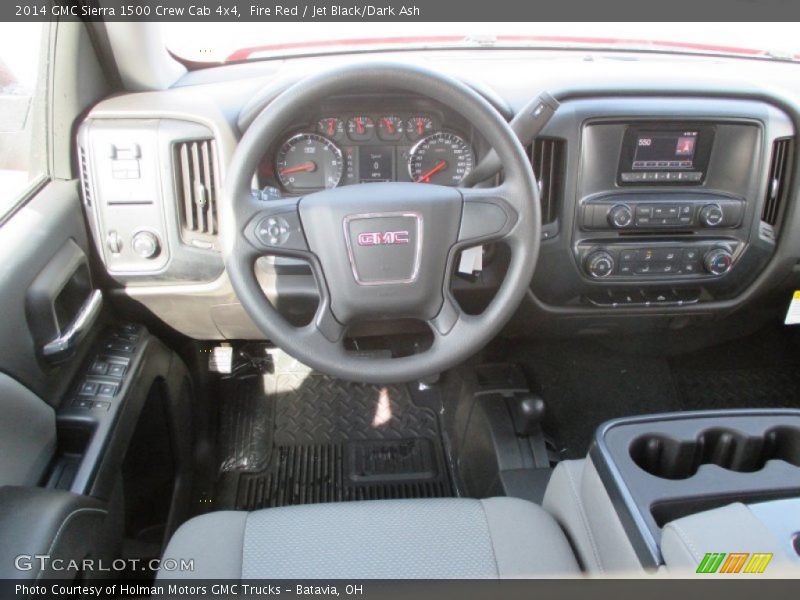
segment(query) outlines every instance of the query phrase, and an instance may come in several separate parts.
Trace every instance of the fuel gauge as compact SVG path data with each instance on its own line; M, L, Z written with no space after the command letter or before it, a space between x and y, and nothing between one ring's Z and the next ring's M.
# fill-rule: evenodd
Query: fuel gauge
M344 135L344 122L340 119L336 117L324 117L317 122L316 128L318 133L332 140L337 141L341 140Z

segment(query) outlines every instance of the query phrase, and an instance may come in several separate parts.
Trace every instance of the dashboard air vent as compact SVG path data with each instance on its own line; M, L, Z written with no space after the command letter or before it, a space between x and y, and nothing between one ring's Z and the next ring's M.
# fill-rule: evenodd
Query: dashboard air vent
M83 146L79 146L78 150L79 154L79 159L80 181L85 205L91 208L93 200L91 188L90 176L88 163L88 159L85 148Z
M774 140L769 171L768 184L762 214L762 220L772 226L776 226L779 220L782 206L789 191L789 179L793 149L793 141L790 137Z
M174 161L177 185L178 212L180 216L182 237L184 242L200 247L215 248L218 231L218 220L217 205L220 181L217 166L216 145L213 139L178 142L174 146Z
M559 205L562 193L563 175L564 141L548 138L537 138L531 148L531 161L534 173L539 184L542 214L542 221L544 225L555 222L558 216Z

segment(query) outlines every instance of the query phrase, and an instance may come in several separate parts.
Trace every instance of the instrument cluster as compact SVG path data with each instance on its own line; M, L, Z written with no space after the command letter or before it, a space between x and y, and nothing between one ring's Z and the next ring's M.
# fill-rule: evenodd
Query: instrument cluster
M341 185L391 181L402 181L453 186L458 185L475 166L475 153L472 146L462 134L443 128L440 120L436 115L419 112L406 114L392 113L367 114L363 113L320 115L305 127L295 130L281 143L267 167L268 175L288 194L304 194Z

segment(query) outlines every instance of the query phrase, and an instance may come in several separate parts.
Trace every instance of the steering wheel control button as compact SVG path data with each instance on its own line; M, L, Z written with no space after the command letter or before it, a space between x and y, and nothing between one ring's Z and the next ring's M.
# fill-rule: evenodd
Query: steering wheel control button
M254 232L256 237L261 244L266 247L305 250L306 246L299 218L296 211L292 211L262 217L257 221Z
M282 245L288 240L289 234L289 227L288 222L282 217L279 216L275 217L270 217L262 221L260 224L258 232L262 239L266 239L269 245Z
M721 275L727 273L732 266L733 258L730 252L724 249L718 248L709 251L704 258L704 265L707 272L713 275Z
M588 274L595 279L601 279L607 277L613 273L615 264L614 259L608 252L602 251L595 251L586 258L585 267Z
M147 231L140 231L133 236L132 243L132 249L141 259L152 259L157 257L160 252L160 245L158 237L154 233Z
M411 283L416 280L420 266L422 238L422 218L420 214L412 212L398 212L396 213L375 213L348 215L344 220L344 226L348 255L356 282L361 285L375 285L405 283Z

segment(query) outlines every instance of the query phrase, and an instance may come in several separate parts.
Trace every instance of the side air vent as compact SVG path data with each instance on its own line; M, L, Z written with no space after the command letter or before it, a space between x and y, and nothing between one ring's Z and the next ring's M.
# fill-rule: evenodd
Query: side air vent
M778 224L783 206L789 191L791 164L793 149L793 140L789 138L776 139L773 145L769 172L768 185L762 213L762 221L774 227Z
M213 139L179 142L174 145L174 163L177 185L178 212L180 216L182 238L184 242L198 247L209 248L216 248L218 229L218 216L217 207L220 183L218 174L216 145Z
M85 205L91 208L93 201L93 196L91 186L90 175L88 163L88 159L85 148L83 146L79 146L78 150L79 156L80 181Z
M537 138L531 148L531 161L534 173L539 183L543 226L557 221L559 207L563 190L563 164L565 143L563 141L549 138Z

